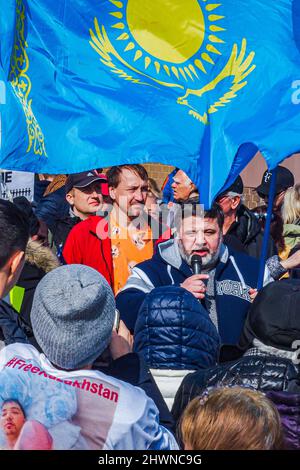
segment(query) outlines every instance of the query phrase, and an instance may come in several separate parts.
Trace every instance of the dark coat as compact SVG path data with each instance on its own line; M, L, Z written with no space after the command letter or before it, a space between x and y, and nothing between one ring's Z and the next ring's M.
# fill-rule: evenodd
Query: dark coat
M184 289L176 286L170 286L156 288L147 295L138 315L135 330L134 350L142 354L149 367L156 369L182 369L191 370L210 367L216 364L219 352L220 338L215 327L211 321L208 313L194 296Z
M35 213L37 217L45 222L50 230L52 230L57 220L68 216L69 214L70 207L66 199L65 187L64 186L59 189L39 199L39 201Z
M291 360L271 355L245 355L236 361L223 364L216 367L205 370L200 370L186 376L181 385L175 398L172 413L176 421L178 421L187 404L194 398L200 395L209 387L232 385L244 386L265 392L270 391L284 391L288 390L289 384L299 377L300 369Z
M237 238L243 245L248 255L258 259L260 258L261 254L263 239L263 234L258 221L252 212L245 206L241 205L237 213L237 220L233 223L224 237L224 243L229 245L231 244L230 240L233 237ZM268 245L267 258L268 258L278 253L277 252L274 242L270 238Z
M52 247L54 244L59 255L62 253L64 245L68 236L70 232L74 226L81 222L81 219L78 217L69 215L63 218L58 219L53 225L51 230L52 238Z
M11 306L3 300L0 300L0 340L4 342L6 346L17 342L22 343L29 344L28 335L32 335L32 331L30 327L23 321L13 307Z
M300 387L298 387L298 392L294 393L285 391L272 392L268 392L267 396L275 405L280 415L283 428L284 436L284 444L285 449L294 450L300 450Z

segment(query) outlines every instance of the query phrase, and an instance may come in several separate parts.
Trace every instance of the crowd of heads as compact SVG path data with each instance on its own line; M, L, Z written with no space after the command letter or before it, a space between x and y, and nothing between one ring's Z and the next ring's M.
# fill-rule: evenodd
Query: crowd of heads
M36 287L31 313L31 320L36 340L41 349L52 364L59 369L72 370L91 368L93 364L106 350L112 337L116 313L115 297L109 285L101 274L86 266L74 264L58 267L44 277ZM209 449L236 450L261 450L280 449L285 445L280 417L275 405L264 393L242 386L221 386L207 390L188 404L179 422L180 438L185 450ZM105 174L98 170L68 176L65 183L66 199L74 216L83 221L95 214L107 215L114 209L127 226L137 220L162 220L161 213L162 193L156 182L150 178L142 165L121 165L112 167ZM203 273L209 272L218 263L224 236L244 204L242 178L238 177L227 189L219 194L210 210L204 210L200 204L197 187L182 170L177 169L171 183L176 209L174 214L172 235L178 247L181 258L191 267L193 255L200 256ZM299 320L295 317L299 298L299 280L273 282L259 292L250 309L240 342L236 347L242 354L258 343L271 348L291 352L289 357L296 360L292 345L300 338ZM47 227L36 217L30 203L18 197L13 203L0 199L0 298L5 297L17 282L24 265L26 248L29 238L47 246ZM279 166L273 208L273 238L279 248L284 249L283 227L300 223L300 185L295 185L290 172ZM9 449L15 446L27 418L21 404L15 400L3 401L1 412L1 426L6 436ZM270 172L266 172L256 193L267 203L270 192ZM257 207L254 213L263 231L267 207ZM296 245L291 254L298 252L300 245ZM220 347L216 340L215 351ZM197 301L197 308L203 309Z

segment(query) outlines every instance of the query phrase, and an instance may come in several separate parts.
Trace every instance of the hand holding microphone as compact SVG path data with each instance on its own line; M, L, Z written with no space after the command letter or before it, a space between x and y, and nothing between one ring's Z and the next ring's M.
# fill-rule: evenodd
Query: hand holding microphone
M194 295L196 298L201 300L205 297L206 287L205 283L203 282L209 278L209 275L201 274L202 264L202 259L200 255L194 254L191 258L191 264L192 270L194 274L185 280L180 286L184 288Z

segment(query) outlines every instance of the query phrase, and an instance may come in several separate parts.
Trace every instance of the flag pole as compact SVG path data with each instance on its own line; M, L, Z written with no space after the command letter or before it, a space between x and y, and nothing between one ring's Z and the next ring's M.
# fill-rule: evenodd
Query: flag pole
M260 258L259 274L258 276L257 289L260 290L263 286L265 266L267 255L268 243L270 235L270 230L273 204L275 196L275 192L277 175L277 166L272 172L268 202L266 222L264 232L262 250Z

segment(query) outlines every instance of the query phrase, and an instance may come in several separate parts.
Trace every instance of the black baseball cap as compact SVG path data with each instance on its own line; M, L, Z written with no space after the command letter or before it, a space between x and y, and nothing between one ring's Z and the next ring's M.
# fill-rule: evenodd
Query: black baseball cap
M285 190L294 185L294 177L290 170L282 166L278 166L277 172L276 185L275 193L277 194ZM261 183L256 189L258 194L264 196L268 196L270 191L271 179L272 175L272 171L266 170L263 175Z
M237 345L232 345L226 344L222 345L220 351L219 362L224 362L233 361L241 357L253 344L255 338L267 346L271 346L277 349L292 351L292 346L293 342L300 339L300 279L287 279L280 281L272 282L259 291L249 310L241 337Z
M222 197L228 193L229 192L233 192L242 195L243 193L244 187L242 178L239 175L232 184L225 190L220 193L217 197L218 198Z
M96 173L93 169L91 171L73 174L70 174L67 178L65 185L65 187L66 193L70 192L73 188L84 188L97 181L105 183L107 183L107 179L106 179L105 175Z

